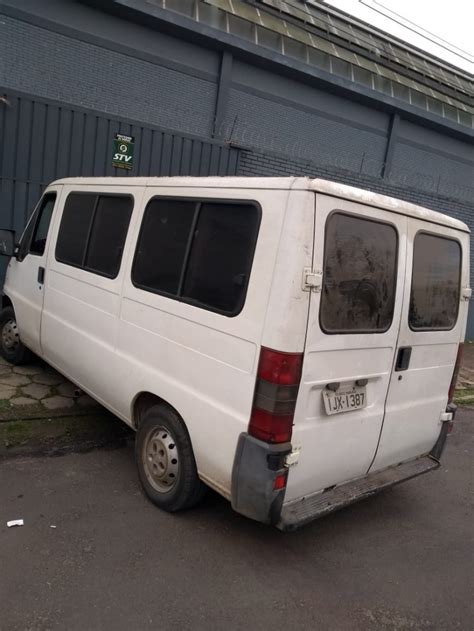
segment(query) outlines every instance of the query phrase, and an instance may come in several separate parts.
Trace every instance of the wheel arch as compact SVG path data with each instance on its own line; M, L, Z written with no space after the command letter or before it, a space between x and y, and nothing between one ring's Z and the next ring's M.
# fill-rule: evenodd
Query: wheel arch
M177 414L185 426L189 435L189 430L185 421L181 413L172 405L164 399L153 393L148 391L142 391L134 397L131 408L131 416L132 426L136 431L140 424L141 419L145 411L154 405L160 405L165 408L168 409Z
M3 294L1 294L0 299L1 310L7 307L11 307L14 308L11 300L7 295Z

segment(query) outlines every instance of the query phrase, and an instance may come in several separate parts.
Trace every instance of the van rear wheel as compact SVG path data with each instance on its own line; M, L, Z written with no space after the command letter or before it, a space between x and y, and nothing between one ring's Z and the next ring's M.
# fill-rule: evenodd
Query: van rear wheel
M161 508L169 512L174 512L195 506L201 499L205 491L205 486L199 479L191 443L186 427L176 412L158 404L150 407L143 415L137 431L135 447L135 453L139 477L145 493L152 502Z
M10 363L15 365L19 365L29 363L34 357L32 352L21 342L17 323L15 313L12 307L8 306L0 311L0 356Z

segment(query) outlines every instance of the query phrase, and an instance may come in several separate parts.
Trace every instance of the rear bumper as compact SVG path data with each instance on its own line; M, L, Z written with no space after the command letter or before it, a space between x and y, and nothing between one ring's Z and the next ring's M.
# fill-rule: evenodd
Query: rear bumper
M285 456L291 451L291 443L273 445L269 444L250 436L246 433L242 433L239 438L233 469L232 478L231 503L234 510L250 518L263 523L274 525L279 521L285 493L285 488L275 490L274 486L275 478L280 475L287 475L287 470L284 463Z
M338 486L327 492L319 492L283 505L279 520L275 525L281 530L287 531L294 530L316 519L348 505L368 497L397 484L438 468L440 463L431 456L426 456L376 472Z
M231 499L232 507L238 512L254 520L273 525L284 531L294 530L318 518L377 493L385 489L438 468L440 458L444 449L449 429L450 422L444 422L437 441L429 455L378 471L339 485L328 491L319 491L300 499L284 504L285 488L275 490L274 485L275 478L288 472L284 459L291 451L291 444L271 445L254 438L245 433L240 434L233 469ZM446 409L454 416L456 407L451 405Z

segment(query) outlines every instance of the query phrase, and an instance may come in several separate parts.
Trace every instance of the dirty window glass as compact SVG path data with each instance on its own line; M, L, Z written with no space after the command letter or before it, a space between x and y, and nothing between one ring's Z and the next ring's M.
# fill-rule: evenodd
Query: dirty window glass
M321 328L327 333L383 332L390 327L393 316L396 286L398 237L395 228L389 224L341 213L335 213L329 217L326 225L324 266L320 313Z
M418 233L414 240L412 283L410 300L409 323L411 328L415 330L423 330L450 329L454 327L457 319L460 296L461 250L459 243L455 240L424 233Z

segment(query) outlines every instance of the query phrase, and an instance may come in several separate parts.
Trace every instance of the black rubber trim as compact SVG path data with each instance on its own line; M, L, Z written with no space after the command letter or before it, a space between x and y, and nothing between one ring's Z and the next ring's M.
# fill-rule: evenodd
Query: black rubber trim
M234 510L250 518L263 523L275 525L279 521L286 489L274 490L274 479L281 474L287 474L288 470L284 465L285 456L291 452L291 444L287 443L275 445L269 444L255 438L246 433L242 433L239 437L233 468L232 477L231 504Z

